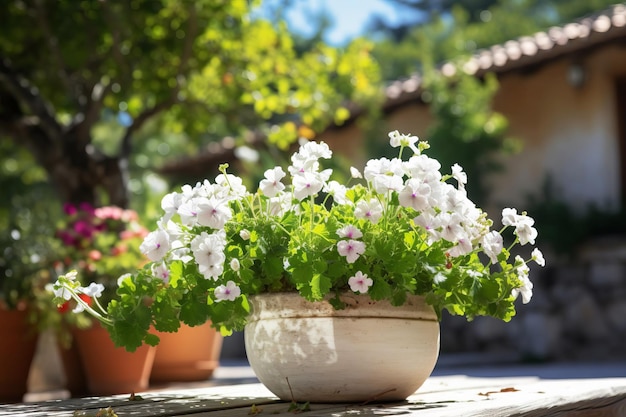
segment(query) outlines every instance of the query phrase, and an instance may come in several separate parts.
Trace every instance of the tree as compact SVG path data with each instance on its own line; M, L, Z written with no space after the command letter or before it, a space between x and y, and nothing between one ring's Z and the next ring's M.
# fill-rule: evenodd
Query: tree
M227 135L237 136L250 129L262 131L278 146L285 147L298 138L293 121L319 131L333 120L339 123L350 115L343 105L346 100L366 100L377 95L377 69L366 42L353 43L343 51L319 44L309 51L298 53L285 26L249 17L253 4L245 0L135 0L131 1L9 0L0 3L0 135L27 147L46 172L64 201L115 204L125 208L128 204L128 166L138 132L151 120L156 121L161 128L176 133L184 132L198 147ZM108 154L94 141L93 132L105 115L116 116L123 126L119 137L105 139Z

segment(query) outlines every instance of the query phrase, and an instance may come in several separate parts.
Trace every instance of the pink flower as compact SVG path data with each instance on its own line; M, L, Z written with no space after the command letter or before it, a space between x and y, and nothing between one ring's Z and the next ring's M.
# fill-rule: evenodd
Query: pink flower
M366 275L361 272L362 271L357 271L356 275L349 278L348 283L350 287L353 292L358 292L364 294L368 292L369 287L371 287L374 281Z
M360 255L364 253L365 249L365 243L360 241L352 240L346 241L341 241L337 243L337 248L338 252L341 256L345 256L348 263L353 263L357 260Z

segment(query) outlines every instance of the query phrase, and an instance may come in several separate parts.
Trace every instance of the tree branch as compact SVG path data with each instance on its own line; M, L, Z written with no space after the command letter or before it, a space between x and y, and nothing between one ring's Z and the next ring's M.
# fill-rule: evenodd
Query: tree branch
M139 116L134 119L132 124L127 129L121 142L119 158L128 158L132 149L131 143L132 135L144 125L149 119L170 108L178 102L177 93L175 93L168 99L159 103L152 107L143 111Z
M91 93L87 99L87 103L83 107L85 112L77 113L74 117L71 124L76 130L76 136L79 141L84 144L88 143L90 139L90 131L92 126L99 120L103 106L104 99L112 87L112 83L105 81L103 78L101 81L95 84L91 90Z
M0 83L5 89L9 93L23 106L28 109L38 119L38 123L50 138L54 140L60 140L62 129L60 125L56 120L52 106L48 104L40 94L37 88L30 83L31 82L14 71L9 60L0 56Z

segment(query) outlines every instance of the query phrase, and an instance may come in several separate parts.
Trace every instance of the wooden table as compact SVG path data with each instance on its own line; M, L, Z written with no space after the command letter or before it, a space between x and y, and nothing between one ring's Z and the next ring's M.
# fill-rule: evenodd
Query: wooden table
M308 411L302 414L308 417L419 416L457 417L474 416L572 416L576 417L607 416L626 416L626 378L550 379L535 377L472 377L461 375L433 376L414 394L404 402L392 403L348 404L311 404ZM107 397L95 397L16 404L0 405L0 416L44 416L48 417L67 416L97 416L98 411L110 407L118 417L131 416L135 417L158 416L230 417L255 415L262 416L291 416L301 410L290 411L291 403L280 401L259 383L250 384L204 387L180 386L175 389L160 390L143 393L133 400L127 395Z

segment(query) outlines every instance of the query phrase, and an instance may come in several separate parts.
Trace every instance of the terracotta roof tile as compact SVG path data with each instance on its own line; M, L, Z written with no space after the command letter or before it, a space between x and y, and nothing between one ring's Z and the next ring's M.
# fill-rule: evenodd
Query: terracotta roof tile
M539 64L547 60L615 39L619 37L626 37L626 4L618 4L602 12L559 27L552 27L545 31L537 33L531 36L525 36L479 51L469 60L463 64L462 68L467 74L478 75L488 72L500 73L523 68L527 66ZM414 76L404 80L393 81L386 89L387 106L393 106L420 94L420 87L414 83L421 81L418 77ZM453 75L456 70L452 64L448 63L443 65L441 69L444 74Z

